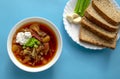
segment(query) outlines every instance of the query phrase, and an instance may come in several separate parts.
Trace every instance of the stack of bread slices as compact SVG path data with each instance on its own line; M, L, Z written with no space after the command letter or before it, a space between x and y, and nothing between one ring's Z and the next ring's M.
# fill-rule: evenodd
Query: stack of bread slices
M116 46L117 36L119 28L120 18L120 13L113 3L109 0L92 0L92 1L86 10L84 16L82 17L80 30L80 41L92 44L98 46L110 48L114 49Z

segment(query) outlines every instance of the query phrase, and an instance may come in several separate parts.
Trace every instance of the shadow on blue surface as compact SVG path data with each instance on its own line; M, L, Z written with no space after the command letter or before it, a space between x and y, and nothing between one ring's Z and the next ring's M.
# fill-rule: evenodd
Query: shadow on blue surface
M24 71L16 67L12 62L8 62L9 68L8 66L6 70L8 70L6 73L11 75L7 75L7 78L12 79L24 79L22 78L26 79L30 79L32 78L39 79L50 79L48 78L53 79L54 73L54 67L49 68L49 69L42 72L31 73L29 72Z
M118 64L119 58L119 50L118 52L120 45L118 45L120 42L120 40L117 41L117 44L116 49L113 50L111 49L106 48L101 50L93 50L87 49L79 45L72 40L69 36L65 30L64 29L62 34L64 34L63 38L64 43L68 48L68 50L72 48L74 51L69 52L69 53L73 55L72 56L74 59L73 63L77 61L78 62L76 63L80 66L76 66L80 69L77 69L80 75L78 76L82 76L79 78L86 79L90 79L88 78L92 79L119 79L119 75L118 77L119 74L114 74L120 72L119 68L118 70L119 67L117 66L120 66L120 64ZM89 77L85 77L85 74L89 75L87 76ZM65 49L63 49L65 54L65 52L68 52L66 51L65 50ZM67 41L67 46L65 43L65 41ZM118 69L117 72L114 70ZM80 74L79 70L82 72ZM63 46L63 48L66 48L64 46ZM116 75L116 78L115 77L114 75ZM81 65L84 64L83 66ZM78 61L76 60L80 60ZM82 68L79 68L80 67ZM89 72L91 73L88 73ZM100 73L102 74L99 74Z

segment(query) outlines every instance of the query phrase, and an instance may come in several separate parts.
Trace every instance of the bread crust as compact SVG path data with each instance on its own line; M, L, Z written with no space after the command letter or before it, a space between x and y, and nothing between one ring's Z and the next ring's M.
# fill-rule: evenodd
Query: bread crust
M104 19L111 24L117 26L115 25L119 25L120 21L120 12L119 14L116 10L116 14L114 11L114 17L110 15L109 17L108 13L110 12L103 12L106 11L101 8L101 7L106 8L102 5L105 5L105 3L104 4L102 3L97 3L100 1L102 2L103 1L105 2L106 1L106 6L110 5L109 6L110 8L109 9L111 10L111 7L114 7L115 9L115 6L112 6L110 2L109 0L97 0L92 0L92 5L93 7ZM100 4L101 6L98 5ZM112 12L111 14L113 14ZM115 17L115 15L116 15L116 16ZM118 16L117 17L117 15L118 15ZM118 20L115 20L116 19Z
M90 20L91 22L94 22L96 25L99 25L102 28L106 30L111 32L114 32L118 30L118 26L114 26L114 25L112 25L106 22L106 20L104 20L104 18L101 17L94 9L91 4L91 5L87 8L87 10L85 11L85 17ZM93 13L88 10L93 10L95 12ZM98 16L96 17L97 14ZM97 17L98 17L98 18ZM101 20L100 20L101 19Z
M84 42L98 46L103 47L112 48L110 49L115 49L116 45L116 38L115 36L114 40L110 41L107 41L97 36L82 26L80 27L80 31L79 40L83 42Z
M91 22L85 17L83 17L80 23L81 23L82 26L88 30L92 32L98 36L104 39L110 41L108 40L112 40L116 37L117 33L115 32L109 32L103 29L97 25Z

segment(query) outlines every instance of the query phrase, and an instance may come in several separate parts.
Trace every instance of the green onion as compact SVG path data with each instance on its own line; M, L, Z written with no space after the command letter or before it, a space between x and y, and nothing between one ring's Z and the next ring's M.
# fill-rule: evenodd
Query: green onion
M77 13L78 13L80 4L81 2L81 0L78 0L75 7L74 12Z
M23 48L29 47L33 47L37 48L40 43L40 41L39 41L35 38L29 38L27 42L23 45Z
M86 9L90 3L90 0L84 0L84 4L81 14L81 16L83 16Z
M74 12L80 15L81 16L83 16L86 9L90 3L90 0L77 0L76 6L75 7Z
M79 11L77 11L81 14L82 13L85 0L81 0L81 3L79 4L80 6L79 7Z

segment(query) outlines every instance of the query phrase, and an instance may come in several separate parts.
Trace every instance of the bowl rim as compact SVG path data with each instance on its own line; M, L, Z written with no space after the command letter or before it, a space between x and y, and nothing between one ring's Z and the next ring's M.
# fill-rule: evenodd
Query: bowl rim
M29 17L24 19L23 19L16 23L12 28L9 33L7 41L7 51L10 58L13 63L19 68L25 71L30 72L40 72L46 70L55 64L59 58L62 52L62 37L59 30L55 24L54 24L49 20L42 17ZM48 25L48 26L49 27L54 31L57 38L58 46L55 56L53 57L51 61L50 61L45 65L37 67L32 67L26 66L19 62L14 55L11 49L13 48L11 48L12 46L12 39L14 34L18 28L19 28L24 24L28 23L29 22L33 22L34 21L35 22L36 21L44 23ZM47 24L51 24L49 25Z

